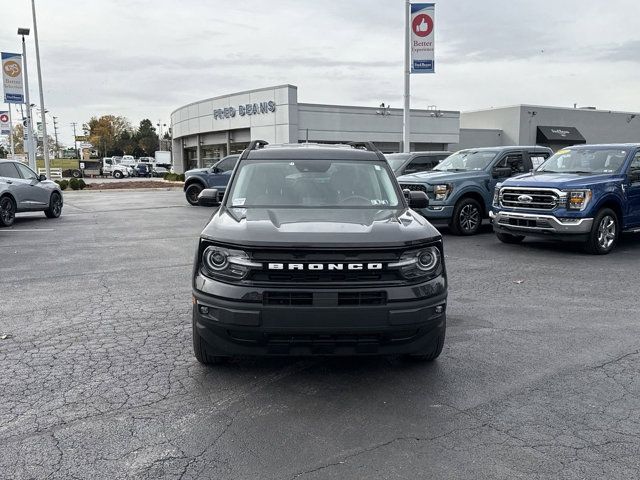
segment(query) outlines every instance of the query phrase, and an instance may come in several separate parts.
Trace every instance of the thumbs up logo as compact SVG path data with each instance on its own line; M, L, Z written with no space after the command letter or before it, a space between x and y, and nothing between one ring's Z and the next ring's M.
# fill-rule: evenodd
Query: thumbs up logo
M431 34L433 30L433 19L429 15L421 14L416 16L413 20L412 25L412 29L415 35L421 37L425 37Z

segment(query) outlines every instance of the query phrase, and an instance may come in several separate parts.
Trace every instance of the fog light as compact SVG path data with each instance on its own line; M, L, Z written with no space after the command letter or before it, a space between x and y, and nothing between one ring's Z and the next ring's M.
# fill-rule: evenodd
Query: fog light
M208 306L200 305L199 308L200 313L203 314L207 315L209 312L209 308Z

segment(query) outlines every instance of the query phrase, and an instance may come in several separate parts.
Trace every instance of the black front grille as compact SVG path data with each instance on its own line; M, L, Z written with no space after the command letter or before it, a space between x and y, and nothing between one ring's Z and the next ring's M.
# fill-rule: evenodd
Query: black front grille
M369 250L365 249L361 250L341 249L329 250L276 250L269 250L251 251L251 260L265 264L262 269L253 269L246 280L258 283L271 284L289 284L296 286L303 284L328 284L342 283L351 284L358 283L362 284L377 283L396 283L404 280L400 273L397 269L387 269L386 265L399 259L402 254L403 249ZM283 270L269 270L266 266L270 263L280 263L286 265ZM351 263L360 263L366 267L360 270L349 270L347 265ZM285 267L290 264L303 264L304 270L290 270ZM367 270L366 265L371 263L382 264L383 269ZM325 267L321 270L308 270L308 264L319 264ZM333 269L329 271L329 264L343 264L343 270Z
M336 306L343 306L384 305L388 302L386 292L382 291L366 292L352 292L348 291L335 293L331 294L317 293L307 292L267 291L263 293L263 304L273 306L323 306L327 307Z
M546 189L517 189L503 188L500 193L501 205L507 208L532 209L551 210L557 207L560 201L558 194L552 190Z
M386 304L387 300L386 292L382 291L383 292L340 292L338 295L338 305L345 306L351 305L355 306L360 305L382 305Z
M407 189L411 191L421 191L426 193L427 191L426 187L424 185L416 184L400 184L401 189L403 190Z

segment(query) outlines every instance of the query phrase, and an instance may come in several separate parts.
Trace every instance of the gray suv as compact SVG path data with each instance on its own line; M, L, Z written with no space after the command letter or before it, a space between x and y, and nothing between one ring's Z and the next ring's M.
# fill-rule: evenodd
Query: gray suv
M38 175L28 167L19 162L7 160L0 160L0 227L7 227L13 224L16 213L36 211L43 211L48 218L57 218L61 215L63 200L62 192L56 183L47 179L45 175Z

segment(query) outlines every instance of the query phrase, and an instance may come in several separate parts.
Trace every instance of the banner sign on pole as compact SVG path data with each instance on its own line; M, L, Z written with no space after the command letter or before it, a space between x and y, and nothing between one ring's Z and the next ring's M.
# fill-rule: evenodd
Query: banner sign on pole
M0 135L10 135L9 111L0 111Z
M434 73L434 37L435 7L435 3L416 3L411 5L411 19L410 26L411 30L410 39L411 65L411 73Z
M1 57L4 93L4 103L24 103L24 93L22 67L22 55L13 53L1 52L0 55Z

